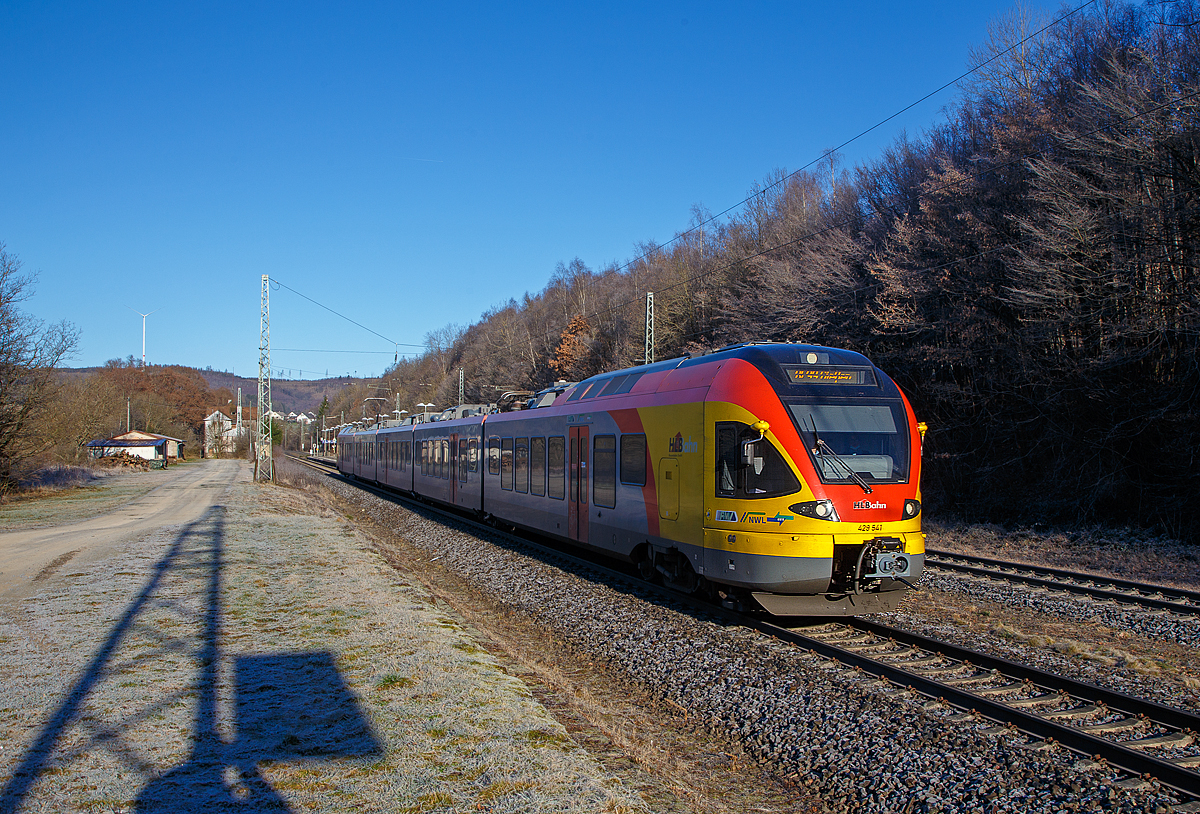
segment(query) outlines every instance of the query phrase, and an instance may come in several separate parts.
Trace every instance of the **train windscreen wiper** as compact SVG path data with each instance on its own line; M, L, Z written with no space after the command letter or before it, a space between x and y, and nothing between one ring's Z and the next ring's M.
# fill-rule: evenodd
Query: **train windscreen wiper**
M817 455L826 455L843 469L847 476L863 489L866 494L871 494L874 490L858 473L819 436L813 416L809 416L817 446Z

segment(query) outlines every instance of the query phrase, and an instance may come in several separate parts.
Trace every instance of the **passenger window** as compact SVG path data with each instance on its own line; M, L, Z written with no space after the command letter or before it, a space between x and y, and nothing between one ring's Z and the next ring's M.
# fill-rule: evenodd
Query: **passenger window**
M756 440L760 434L749 426L738 421L717 424L716 494L720 496L736 496L750 499L781 496L793 493L800 489L800 483L777 448L767 439ZM749 452L749 461L745 457L743 451Z
M536 495L544 495L546 490L546 439L538 437L530 438L530 493Z
M458 477L459 481L464 483L467 481L468 463L468 456L467 452L468 444L467 440L463 439L458 441Z
M467 456L468 464L468 470L471 472L476 472L478 468L479 446L479 439L473 438L468 440L468 452Z
M641 486L645 486L647 474L646 436L642 433L621 435L620 479L622 483Z
M564 499L566 492L566 452L565 437L560 436L548 438L548 496L557 499Z
M513 438L503 438L501 442L500 466L501 472L501 485L502 489L509 490L513 490Z
M733 425L717 425L716 437L717 461L716 484L716 495L734 497L737 491L738 455L737 444L737 429Z
M593 505L611 508L615 507L616 483L616 441L614 435L600 435L593 438L594 447L592 463L593 469Z
M529 469L528 465L529 439L524 437L515 439L515 491L527 494L529 490Z
M500 439L497 437L490 437L488 443L488 470L490 475L500 475Z
M607 396L617 392L624 382L627 377L623 375L610 378L603 389L599 394L601 396Z

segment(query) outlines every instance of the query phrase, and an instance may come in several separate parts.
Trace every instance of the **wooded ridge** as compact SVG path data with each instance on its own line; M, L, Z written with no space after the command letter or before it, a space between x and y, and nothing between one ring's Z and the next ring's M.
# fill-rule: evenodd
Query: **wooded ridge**
M464 368L467 401L492 401L500 391L536 388L642 362L645 292L654 291L657 358L744 341L795 341L851 348L865 353L899 382L930 429L926 444L925 497L929 510L976 520L1029 523L1102 522L1151 527L1194 540L1200 539L1200 304L1197 297L1197 245L1200 234L1197 113L1200 109L1200 9L1193 0L1143 5L1099 2L1026 40L1043 25L1018 12L995 23L972 63L986 65L966 78L943 123L917 138L901 138L872 163L847 169L831 154L814 170L774 173L753 188L750 200L733 217L715 218L696 207L692 226L666 245L640 244L631 262L594 271L578 259L560 265L543 291L494 307L468 328L450 326L427 337L424 356L397 364L374 387L347 387L331 408L352 416L366 395L399 394L407 410L418 401L457 402L458 368Z

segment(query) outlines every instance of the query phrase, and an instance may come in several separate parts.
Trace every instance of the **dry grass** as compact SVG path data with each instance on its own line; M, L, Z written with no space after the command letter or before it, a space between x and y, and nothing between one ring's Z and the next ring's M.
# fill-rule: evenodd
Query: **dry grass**
M1042 565L1194 590L1200 589L1200 547L1135 529L1107 529L1095 527L1071 531L1010 530L994 525L950 525L926 522L928 548L1005 560L1031 565Z

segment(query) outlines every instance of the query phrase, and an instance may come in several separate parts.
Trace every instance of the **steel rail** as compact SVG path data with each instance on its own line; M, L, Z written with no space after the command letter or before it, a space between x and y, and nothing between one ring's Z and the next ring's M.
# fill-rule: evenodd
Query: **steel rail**
M987 670L996 670L1006 676L1023 681L1030 681L1046 689L1065 691L1075 698L1105 705L1135 716L1142 716L1156 723L1175 729L1190 729L1200 733L1200 715L1044 671L1030 666L920 635L865 619L856 618L844 621L849 626L919 648Z
M1060 723L959 686L955 686L822 639L758 614L733 611L669 590L516 534L511 534L415 498L356 479L351 480L339 474L332 462L293 458L388 499L405 503L527 546L553 558L695 610L721 620L758 631L950 705L1013 728L1027 736L1063 746L1086 757L1099 757L1114 768L1136 776L1150 776L1195 804L1200 800L1200 773L1064 723ZM831 623L879 636L882 644L892 640L971 667L998 672L1002 678L1029 682L1042 691L1065 693L1075 702L1101 704L1118 713L1147 720L1172 732L1189 731L1200 733L1200 715L1052 674L1029 666L856 617Z
M1046 567L1007 562L985 558L930 550L927 554L926 567L945 569L976 576L994 578L1128 604L1137 605L1191 615L1200 614L1200 592L1196 592ZM943 557L954 557L964 562L948 562ZM1119 590L1101 587L1095 583L1111 586ZM1093 585L1081 584L1086 580ZM1161 596L1146 595L1156 593Z
M1187 798L1200 799L1200 773L1089 733L1075 727L1054 721L959 687L888 664L875 658L838 647L835 643L807 636L797 630L761 620L742 622L762 632L794 643L900 685L1002 724L1010 724L1026 735L1058 743L1083 755L1097 756L1117 768L1134 775L1149 775ZM1057 677L1024 665L1015 665L1025 675L1039 675L1035 683L1045 689L1054 690ZM1194 720L1197 716L1132 697L1139 705L1157 707L1170 714ZM970 654L969 664L982 667L984 655L954 647L960 655ZM936 640L925 640L944 656L952 646ZM884 630L898 641L903 632L868 623L875 628ZM852 628L863 626L860 620L843 624ZM1110 697L1121 695L1101 690L1101 695ZM1063 679L1063 686L1081 683ZM1091 685L1080 685L1092 691ZM1002 661L986 657L994 663Z

